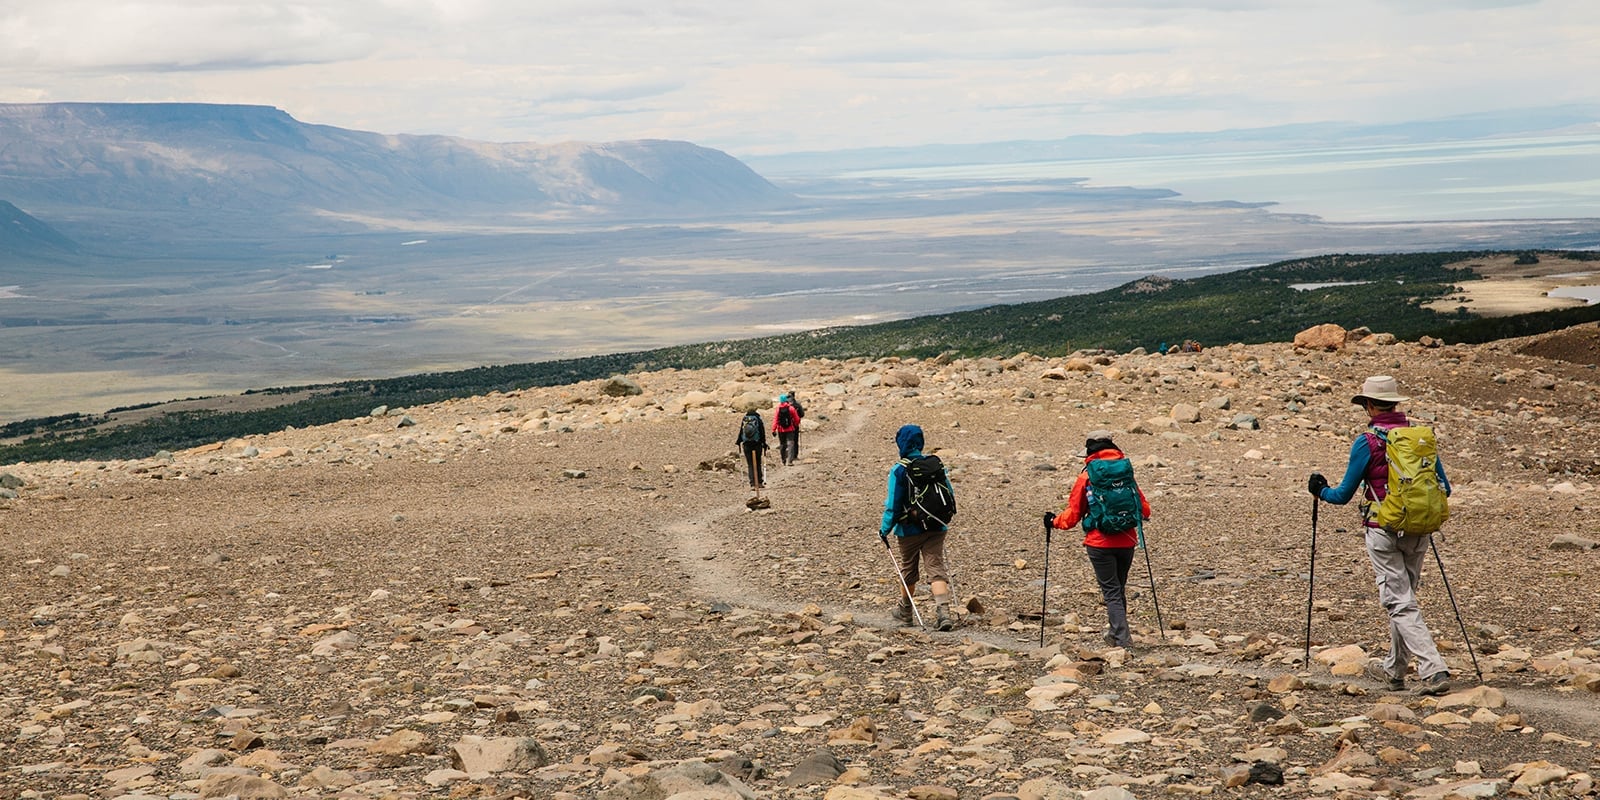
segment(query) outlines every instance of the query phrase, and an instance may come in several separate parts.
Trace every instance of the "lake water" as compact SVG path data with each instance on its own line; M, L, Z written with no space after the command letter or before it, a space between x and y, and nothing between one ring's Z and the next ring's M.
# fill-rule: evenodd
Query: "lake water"
M1600 218L1600 133L1431 143L1377 144L1237 152L886 169L854 172L851 177L995 181L1085 178L1088 186L1125 186L1172 189L1187 200L1274 203L1273 211L1316 215L1333 222L1583 218Z
M1576 299L1583 300L1586 305L1593 305L1600 304L1600 285L1585 285L1587 286L1561 287L1549 291L1547 296L1562 298Z

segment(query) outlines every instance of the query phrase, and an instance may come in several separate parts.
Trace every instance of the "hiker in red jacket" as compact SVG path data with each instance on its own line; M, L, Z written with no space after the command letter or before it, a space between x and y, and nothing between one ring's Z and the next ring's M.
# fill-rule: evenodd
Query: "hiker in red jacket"
M1083 543L1105 602L1108 625L1106 644L1126 648L1133 644L1126 611L1126 585L1136 547L1142 544L1138 521L1150 519L1151 509L1142 492L1133 484L1131 466L1112 440L1111 431L1097 430L1087 434L1085 449L1077 455L1085 459L1085 468L1077 476L1062 514L1046 514L1046 523L1056 530L1068 530L1081 523L1084 531ZM1125 482L1107 483L1099 475L1111 469L1125 473Z
M804 412L797 399L790 393L783 393L779 399L779 404L774 413L772 431L777 436L780 447L780 460L783 465L790 465L798 461L798 443L800 427Z

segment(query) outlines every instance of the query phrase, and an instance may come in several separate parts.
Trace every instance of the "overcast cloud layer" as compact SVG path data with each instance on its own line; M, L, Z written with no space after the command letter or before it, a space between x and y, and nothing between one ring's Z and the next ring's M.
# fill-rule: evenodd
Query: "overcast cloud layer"
M683 139L745 155L868 146L1058 138L1070 135L1209 130L1320 121L1393 122L1502 109L1600 101L1600 2L1589 0L1122 0L1109 9L1102 0L928 0L918 3L854 0L679 2L668 0L344 0L333 2L140 0L0 0L0 102L183 101L272 105L308 122L389 133L439 133L497 141Z

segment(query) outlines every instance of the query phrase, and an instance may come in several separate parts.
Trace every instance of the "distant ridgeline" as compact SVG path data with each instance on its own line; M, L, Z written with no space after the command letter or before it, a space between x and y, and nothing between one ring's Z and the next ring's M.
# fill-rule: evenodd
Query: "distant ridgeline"
M1452 342L1472 343L1545 332L1600 319L1600 305L1481 319L1462 308L1443 314L1422 306L1455 293L1457 284L1480 277L1461 265L1496 254L1485 252L1436 253L1320 256L1185 280L1148 277L1102 292L861 326L838 327L752 339L675 346L646 351L423 374L398 378L263 390L269 394L313 389L312 397L269 408L239 412L182 411L107 430L88 430L106 418L72 415L0 425L0 439L30 438L0 448L0 465L26 460L138 458L240 436L321 424L364 415L377 405L402 407L538 386L551 386L663 368L697 369L738 361L753 364L820 358L928 357L947 352L960 356L1006 356L1025 351L1054 356L1092 347L1123 351L1192 339L1208 344L1286 342L1311 325L1333 322L1348 328L1366 326L1410 340L1427 334ZM1573 260L1600 261L1600 253L1564 250L1558 254ZM1299 284L1345 284L1304 291L1290 288Z

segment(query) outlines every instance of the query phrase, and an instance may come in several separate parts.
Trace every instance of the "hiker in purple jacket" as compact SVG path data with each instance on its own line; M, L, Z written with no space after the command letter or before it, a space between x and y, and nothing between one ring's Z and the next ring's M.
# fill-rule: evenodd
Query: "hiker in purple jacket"
M1364 408L1372 430L1359 435L1352 444L1345 474L1340 484L1332 487L1321 473L1311 473L1307 490L1322 500L1341 506L1350 502L1358 488L1364 488L1361 506L1367 550L1376 575L1380 602L1389 615L1391 642L1390 655L1376 666L1376 676L1392 691L1404 690L1404 679L1411 657L1415 657L1421 683L1416 692L1422 695L1441 695L1450 690L1449 673L1421 613L1416 594L1431 536L1400 536L1387 532L1373 520L1374 508L1386 495L1388 471L1384 442L1378 433L1410 425L1408 418L1396 405L1409 399L1399 394L1397 381L1391 376L1369 376L1351 403ZM1449 494L1450 486L1441 461L1434 462L1441 487Z

